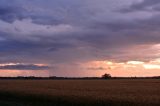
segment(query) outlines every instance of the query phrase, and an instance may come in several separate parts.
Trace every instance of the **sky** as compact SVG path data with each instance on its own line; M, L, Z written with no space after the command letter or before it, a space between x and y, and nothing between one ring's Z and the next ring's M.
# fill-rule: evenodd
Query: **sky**
M41 77L50 76L75 77L98 77L105 73L109 73L113 76L122 76L126 77L141 76L160 76L160 0L0 0L0 76L43 76Z

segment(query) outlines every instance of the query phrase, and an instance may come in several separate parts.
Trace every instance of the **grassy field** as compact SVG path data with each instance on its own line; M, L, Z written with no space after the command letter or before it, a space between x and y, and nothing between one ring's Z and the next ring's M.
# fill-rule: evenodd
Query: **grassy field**
M119 79L115 80L0 80L0 106L160 106L160 80L156 79Z

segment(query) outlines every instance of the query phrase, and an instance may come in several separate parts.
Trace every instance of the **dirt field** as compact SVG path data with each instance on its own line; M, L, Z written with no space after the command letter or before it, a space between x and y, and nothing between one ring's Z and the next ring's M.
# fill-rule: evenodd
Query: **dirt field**
M160 106L160 80L156 79L122 79L118 80L119 79L115 80L0 80L0 106Z

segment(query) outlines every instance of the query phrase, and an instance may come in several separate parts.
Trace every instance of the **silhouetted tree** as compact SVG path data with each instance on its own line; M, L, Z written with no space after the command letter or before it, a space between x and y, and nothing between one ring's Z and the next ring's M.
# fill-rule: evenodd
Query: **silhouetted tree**
M106 73L103 75L102 76L103 79L107 79L111 78L111 75Z

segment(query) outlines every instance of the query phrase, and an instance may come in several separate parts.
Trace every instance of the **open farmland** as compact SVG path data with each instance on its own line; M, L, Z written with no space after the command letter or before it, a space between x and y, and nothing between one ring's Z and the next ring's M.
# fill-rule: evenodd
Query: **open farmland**
M117 79L113 80L0 80L0 106L108 106L142 106L160 106L160 80L158 79Z

